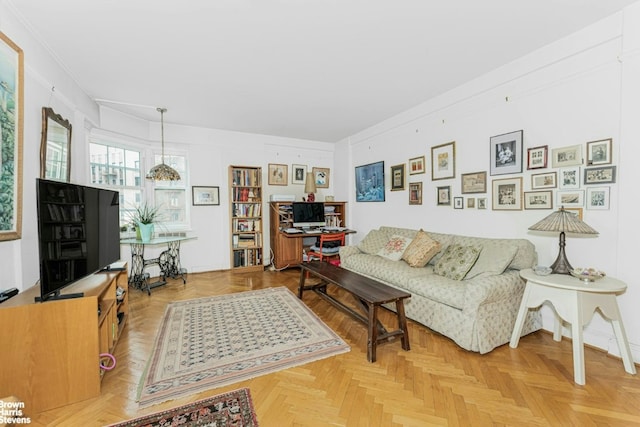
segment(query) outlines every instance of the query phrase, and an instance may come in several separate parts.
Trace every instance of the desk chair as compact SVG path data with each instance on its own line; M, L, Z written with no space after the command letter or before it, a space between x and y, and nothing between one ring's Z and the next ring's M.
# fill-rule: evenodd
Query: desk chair
M311 261L312 257L319 258L320 261L327 261L338 266L340 265L339 254L339 247L345 245L345 232L339 233L323 233L319 238L319 244L313 245L307 253L307 262ZM339 242L339 246L332 247L325 247L326 242ZM331 246L332 244L327 245Z

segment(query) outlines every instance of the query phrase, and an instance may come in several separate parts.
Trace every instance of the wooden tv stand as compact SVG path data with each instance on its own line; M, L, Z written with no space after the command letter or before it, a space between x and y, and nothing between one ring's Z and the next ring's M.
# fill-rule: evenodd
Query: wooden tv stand
M63 289L61 294L84 293L84 297L40 302L34 302L34 298L40 294L38 285L31 287L0 305L0 358L2 365L0 372L0 396L13 396L25 404L24 413L32 414L99 396L101 379L105 371L99 367L99 353L112 353L127 321L128 311L128 283L126 263L117 263L121 269L93 274ZM117 300L116 291L118 286L125 290L122 300Z

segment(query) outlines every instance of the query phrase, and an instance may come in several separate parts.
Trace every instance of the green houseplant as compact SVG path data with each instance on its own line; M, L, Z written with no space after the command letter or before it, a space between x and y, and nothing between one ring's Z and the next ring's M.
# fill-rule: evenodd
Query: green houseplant
M151 205L145 201L134 207L134 208L130 215L130 220L136 229L136 237L143 241L150 241L154 228L154 224L157 220L159 215L159 207Z

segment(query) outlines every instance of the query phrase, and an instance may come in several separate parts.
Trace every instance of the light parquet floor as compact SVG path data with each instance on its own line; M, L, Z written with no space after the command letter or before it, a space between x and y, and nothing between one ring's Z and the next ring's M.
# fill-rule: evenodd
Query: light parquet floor
M30 414L33 426L99 426L170 408L240 387L250 387L260 425L268 427L297 426L621 426L640 425L640 377L625 373L621 361L592 348L585 348L587 385L578 387L573 380L572 349L569 339L557 344L547 332L538 332L522 338L517 350L505 345L485 355L464 351L450 340L409 321L411 351L403 351L399 341L379 345L376 364L366 361L366 332L363 326L310 292L305 293L304 302L351 346L350 352L319 361L139 410L135 399L137 387L152 347L155 334L166 304L171 301L285 285L295 293L299 276L297 268L284 271L244 274L221 272L190 274L186 286L179 279L153 291L151 296L135 290L130 291L130 315L127 327L116 349L117 367L104 376L101 397L39 414ZM393 327L392 317L382 312L383 323Z

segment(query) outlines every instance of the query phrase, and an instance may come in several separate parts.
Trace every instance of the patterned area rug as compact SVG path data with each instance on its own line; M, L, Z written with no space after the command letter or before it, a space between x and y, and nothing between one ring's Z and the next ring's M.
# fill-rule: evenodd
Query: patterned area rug
M138 399L142 407L255 377L349 351L348 345L316 316L310 309L285 287L280 287L170 303L165 312L147 368L141 380Z
M153 427L180 426L184 427L201 426L221 427L225 426L244 427L253 427L258 425L249 390L243 388L167 410L155 413L108 426L109 427Z

